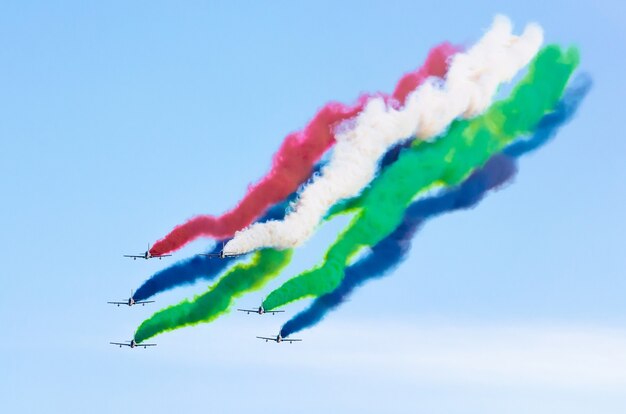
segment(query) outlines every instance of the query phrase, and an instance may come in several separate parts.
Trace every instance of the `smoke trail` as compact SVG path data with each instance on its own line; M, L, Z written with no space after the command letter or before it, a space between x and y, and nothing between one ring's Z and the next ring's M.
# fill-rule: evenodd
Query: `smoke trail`
M154 274L137 289L134 295L135 300L145 300L156 294L182 285L191 284L200 279L211 280L237 259L233 257L218 261L204 256L195 256L188 259L182 260L167 268ZM420 69L403 76L389 99L389 103L394 105L403 104L407 94L415 88L429 76L440 76L445 73L447 59L458 50L446 42L430 50L425 63ZM362 96L357 104L351 108L345 107L337 103L328 104L309 125L303 139L307 137L314 138L312 131L320 131L320 124L324 118L319 115L325 111L335 111L338 117L342 112L345 117L361 110L368 96ZM293 192L287 200L275 205L258 221L279 220L284 218L285 211L296 198L297 192ZM381 163L382 166L387 165L394 161L398 155L398 149L392 148ZM222 244L230 239L218 240L214 248L206 253L219 253L222 249ZM312 172L311 176L315 176L321 169L321 165L316 165ZM330 126L326 129L330 131Z
M212 280L230 265L241 258L228 257L218 260L203 256L197 256L179 261L169 267L154 274L141 285L135 292L133 296L135 300L145 300L157 294L176 287L191 284L199 280ZM298 192L294 192L284 201L273 206L259 221L276 220L283 218L288 207L296 198ZM396 161L402 148L407 145L398 145L387 152L381 162L381 170ZM207 253L219 253L223 247L222 243L229 240L220 241ZM317 164L313 172L313 176L319 172L324 164Z
M139 343L160 333L203 322L210 322L227 311L233 299L247 292L261 288L264 283L276 275L288 264L291 257L291 251L281 251L266 249L255 253L252 261L248 264L239 264L234 267L207 292L201 295L196 296L192 301L186 300L180 303L157 312L143 322L136 331L134 338Z
M381 99L371 99L364 110L356 119L356 125L337 136L337 142L330 161L317 179L303 190L295 209L286 216L284 220L253 224L249 228L238 232L225 248L228 252L245 253L264 246L282 249L298 246L308 240L323 217L332 206L343 199L356 196L376 175L378 161L389 147L411 136L426 139L441 133L451 121L460 116L471 117L485 110L501 83L512 79L514 75L528 63L537 52L542 41L542 30L536 25L529 25L520 37L511 36L510 22L505 17L498 17L491 28L476 45L466 53L460 53L454 56L443 89L437 81L426 82L410 95L404 108L397 110L389 106Z
M562 98L557 105L555 111L545 116L542 119L533 135L530 139L517 141L508 146L503 150L503 154L509 157L518 158L543 146L557 134L561 126L569 122L575 115L581 103L592 88L593 82L589 74L583 73L575 77L565 92Z
M479 192L498 186L514 174L515 166L508 158L498 155L489 160L484 169L474 174L459 188L443 194L417 201L407 209L403 221L393 233L371 248L371 252L354 264L346 268L345 276L338 287L333 291L316 298L309 308L301 312L287 322L281 329L281 335L285 337L316 324L331 310L339 306L352 291L369 279L383 276L392 270L404 260L411 246L411 238L424 221L433 216L457 209L469 208L479 201Z
M191 284L200 279L207 280L212 280L231 264L241 259L243 257L228 257L218 260L208 257L195 255L193 257L179 261L172 265L156 273L144 282L135 292L133 296L136 301L145 300L157 294L176 287ZM284 217L285 212L289 205L296 197L297 192L294 192L284 201L271 207L259 221L263 221L277 219ZM227 240L219 240L207 253L218 254L222 249L223 245ZM321 167L318 164L314 169L313 174L318 173Z
M457 121L451 126L446 137L433 143L421 144L403 152L400 158L380 175L362 199L360 212L354 218L347 229L327 252L323 265L291 279L269 295L262 305L267 309L272 309L306 296L319 296L330 292L338 286L342 279L347 262L364 246L373 246L393 231L401 222L405 208L417 194L435 184L456 185L493 155L519 135L526 134L536 126L545 113L553 109L559 99L572 72L578 63L578 53L575 48L564 52L554 45L543 49L532 63L527 75L515 88L510 98L495 104L482 116L472 121Z
M256 184L250 187L247 193L236 207L220 216L197 216L178 226L162 239L156 242L149 252L153 254L165 254L176 250L199 237L229 238L238 230L242 229L254 222L268 207L279 202L299 187L311 174L313 166L328 149L335 143L334 128L339 122L352 118L361 111L370 97L364 94L353 107L334 102L330 103L323 107L303 130L288 135L280 148L273 158L272 166L270 172ZM457 51L451 44L443 43L430 51L425 63L420 69L403 77L390 98L383 98L398 103L404 103L407 87L416 86L429 76L442 77L446 71L448 58Z
M490 190L496 189L513 177L517 173L515 162L516 158L541 147L554 137L561 127L573 118L580 104L591 88L591 78L586 75L581 75L576 78L557 105L555 111L543 117L533 135L530 139L518 141L510 145L500 154L494 156L480 169L476 171L458 187L445 191L441 194L414 202L405 212L403 221L394 232L373 247L368 255L346 268L345 276L340 285L333 292L317 297L309 307L293 317L282 326L280 333L285 337L317 324L331 311L339 307L353 291L368 281L385 276L404 261L409 252L414 235L426 221L441 214L475 207Z

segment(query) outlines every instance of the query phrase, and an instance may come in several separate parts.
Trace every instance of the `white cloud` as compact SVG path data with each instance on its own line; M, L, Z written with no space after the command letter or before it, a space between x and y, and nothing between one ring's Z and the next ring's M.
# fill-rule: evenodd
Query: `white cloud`
M225 325L212 331L210 338L194 337L195 341L208 341L209 347L202 346L200 360L214 365L214 355L220 355L220 364L252 366L265 369L294 372L305 370L313 374L319 372L350 377L371 376L394 381L424 383L441 383L486 386L515 386L568 389L575 388L623 388L626 384L626 330L586 326L558 325L454 323L446 322L390 323L386 321L360 321L350 323L326 323L315 329L296 335L305 341L294 345L256 342L249 332L268 334L255 323L256 327L238 326L242 331L235 333ZM178 350L171 358L181 358ZM194 352L192 358L200 356Z

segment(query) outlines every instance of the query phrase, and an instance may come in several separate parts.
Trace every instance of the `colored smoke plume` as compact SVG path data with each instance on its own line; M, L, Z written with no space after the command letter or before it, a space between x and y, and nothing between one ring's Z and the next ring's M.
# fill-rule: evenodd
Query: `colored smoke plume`
M185 223L176 227L162 239L156 242L150 250L152 254L165 254L179 249L188 243L200 237L210 237L220 239L225 239L254 222L267 208L281 201L294 191L311 176L313 167L330 147L335 144L334 127L339 123L355 116L361 111L371 97L364 95L354 105L350 106L335 102L325 105L302 131L289 134L273 158L272 166L267 175L254 185L250 186L244 197L235 208L220 216L203 215L194 217ZM392 96L383 98L395 104L403 104L409 87L415 87L430 76L441 77L445 75L448 58L456 52L456 48L446 42L431 50L423 66L419 69L404 76L399 82Z
M404 107L396 109L379 98L370 100L363 111L356 119L354 127L337 135L337 143L328 164L322 169L322 173L304 188L293 210L281 221L271 221L253 224L247 229L237 232L232 240L227 243L225 250L235 253L245 253L259 248L268 247L283 249L299 246L311 237L317 226L331 207L343 199L356 196L375 178L379 161L389 148L410 137L416 136L421 139L429 139L441 133L457 117L472 117L484 111L490 104L500 84L511 80L535 55L539 49L543 36L541 28L534 24L528 25L520 37L511 34L511 24L504 16L498 16L492 27L468 52L453 55L444 85L435 79L425 82L409 95Z
M592 84L590 76L582 75L576 78L568 88L554 111L543 117L531 138L517 141L505 148L503 152L492 157L483 167L476 171L459 186L445 190L440 194L413 202L405 212L402 223L391 234L375 245L367 255L345 269L345 276L340 284L334 291L316 298L310 306L293 317L284 324L280 332L283 338L316 325L331 311L338 308L355 290L368 281L386 276L407 258L415 234L425 222L439 215L460 210L474 208L488 192L498 188L503 184L511 181L517 172L516 159L543 146L558 133L559 129L573 118L579 106L590 90Z
M350 259L364 247L377 244L401 223L405 209L416 195L436 184L450 186L459 184L475 169L480 167L492 156L519 136L530 133L537 125L543 116L554 109L579 59L577 50L571 49L565 52L554 45L542 50L533 61L527 74L514 89L510 98L496 103L483 115L471 121L455 121L444 138L432 143L417 143L409 150L404 150L399 159L378 177L361 200L360 211L328 251L323 265L291 279L269 295L263 304L266 309L272 309L307 296L320 296L335 290L343 278L345 269Z
M228 311L230 305L234 299L245 293L261 288L264 283L279 273L289 262L291 255L291 251L278 251L270 249L266 249L255 253L250 263L246 264L238 264L228 271L208 292L197 296L191 301L187 300L157 312L141 324L135 334L134 339L139 343L160 333L203 322L209 322Z

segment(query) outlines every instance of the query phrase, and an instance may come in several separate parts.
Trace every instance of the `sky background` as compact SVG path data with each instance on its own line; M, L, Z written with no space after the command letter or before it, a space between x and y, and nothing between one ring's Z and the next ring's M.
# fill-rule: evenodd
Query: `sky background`
M624 244L626 200L624 191L626 142L620 132L624 114L626 51L626 3L615 1L572 2L568 1L470 2L391 1L241 2L78 2L0 2L0 217L2 261L0 299L0 412L106 412L126 410L150 413L187 412L529 413L623 413L626 409L626 289ZM286 134L300 128L330 99L350 103L362 92L391 91L402 74L421 65L430 47L444 40L470 46L490 24L496 12L510 16L518 31L531 20L543 25L547 41L581 47L582 69L592 74L595 84L576 117L547 147L522 159L514 184L487 197L475 210L446 215L428 223L415 239L409 259L391 276L368 284L319 326L298 334L303 343L275 345L256 340L255 335L275 335L285 319L304 307L305 302L288 307L282 316L230 314L212 323L157 336L155 348L132 350L109 346L109 341L129 340L139 323L154 311L205 290L206 282L157 296L157 303L143 307L111 307L105 301L122 299L155 271L208 247L211 241L197 241L164 261L130 261L121 255L139 253L177 224L198 213L218 214L232 207L269 168L271 157ZM317 263L347 219L343 217L324 225L312 240L296 252L293 263L264 289L236 301L237 306L257 306L267 293L291 276Z

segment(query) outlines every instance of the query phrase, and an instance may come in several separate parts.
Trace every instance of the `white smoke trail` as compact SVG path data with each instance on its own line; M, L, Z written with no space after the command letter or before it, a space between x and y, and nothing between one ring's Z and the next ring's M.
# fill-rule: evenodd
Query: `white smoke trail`
M497 16L488 32L468 52L454 55L444 85L432 78L411 93L404 108L396 109L387 106L382 98L371 99L354 122L354 126L336 135L337 142L329 163L321 170L321 175L303 190L295 207L282 221L270 221L263 223L256 223L241 231L225 246L225 251L232 253L244 253L263 247L271 247L279 249L291 248L302 244L310 237L328 209L340 200L358 195L376 175L378 161L391 146L411 136L426 140L440 134L457 117L469 118L478 115L490 105L499 85L503 82L509 81L538 53L543 37L542 29L536 24L529 24L520 37L511 35L511 22L505 16Z

